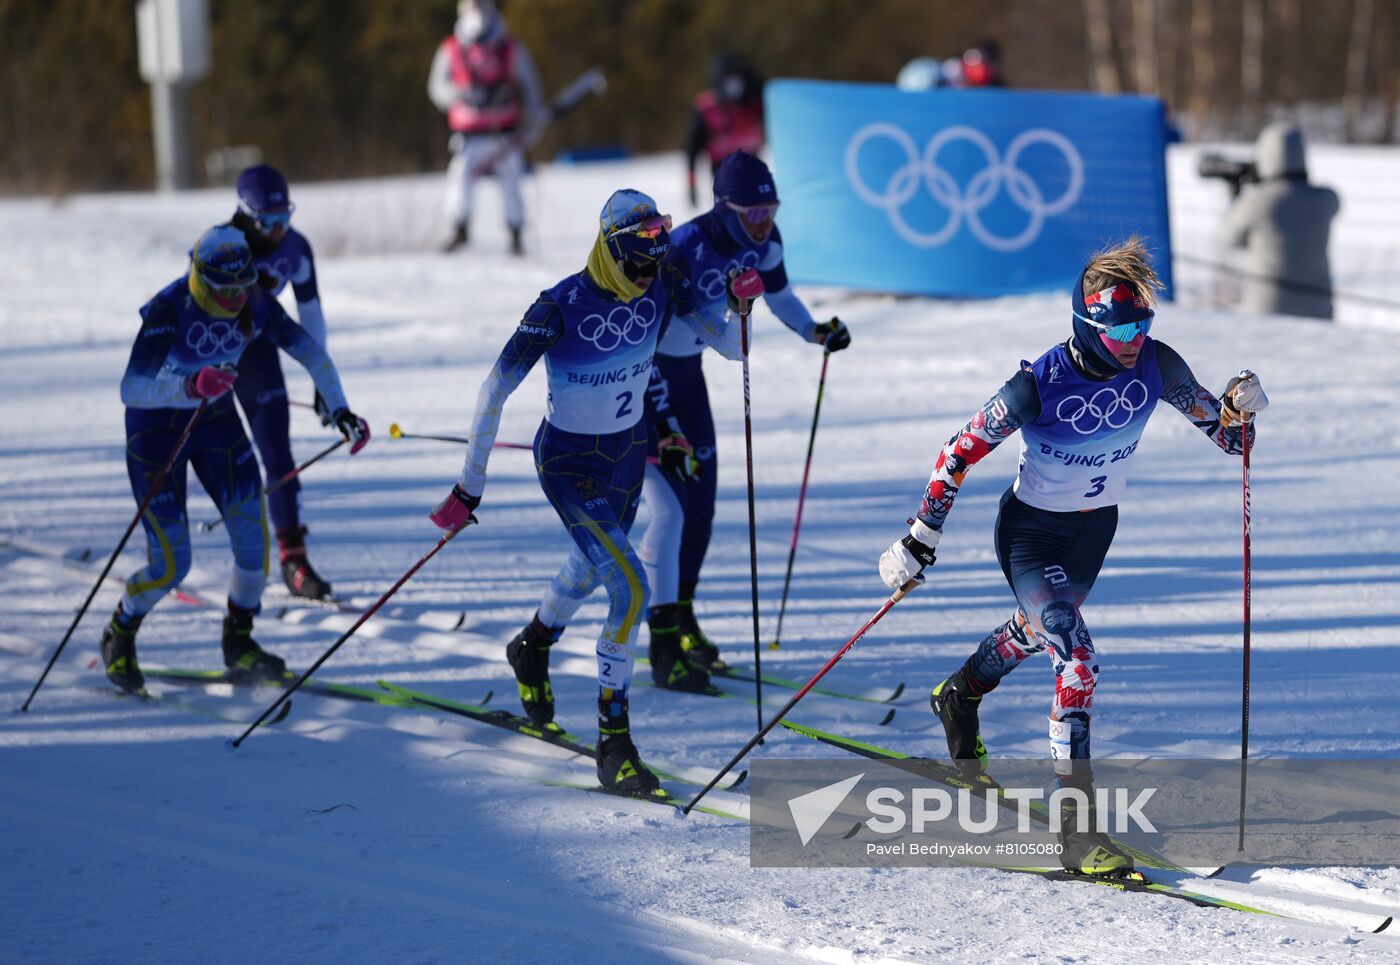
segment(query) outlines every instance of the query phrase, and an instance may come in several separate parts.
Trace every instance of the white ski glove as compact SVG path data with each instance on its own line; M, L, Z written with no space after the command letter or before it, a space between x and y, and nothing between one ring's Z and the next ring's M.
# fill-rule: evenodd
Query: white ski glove
M933 529L917 519L912 519L910 533L890 546L881 556L879 566L881 578L890 589L897 590L911 579L923 582L923 569L934 564L936 557L934 549L941 537L941 532Z
M1248 370L1244 370L1230 380L1222 396L1221 424L1228 428L1243 422L1250 422L1255 414L1267 408L1269 401L1257 375Z

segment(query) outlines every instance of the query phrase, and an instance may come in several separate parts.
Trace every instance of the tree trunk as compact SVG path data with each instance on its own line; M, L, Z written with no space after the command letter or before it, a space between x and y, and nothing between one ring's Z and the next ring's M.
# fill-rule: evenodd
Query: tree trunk
M1263 78L1265 13L1263 0L1245 0L1241 5L1242 11L1240 65L1242 134L1252 139L1258 132L1264 113Z
M1273 6L1276 11L1274 49L1283 68L1275 72L1278 99L1289 106L1296 106L1302 94L1300 80L1302 40L1302 11L1301 0L1274 0Z
M1091 68L1091 79L1096 91L1103 94L1119 94L1123 88L1122 79L1114 53L1111 12L1108 0L1083 0L1086 32L1088 38Z
M1214 52L1213 0L1194 0L1191 13L1191 71L1194 81L1190 96L1190 110L1192 117L1194 139L1201 140L1207 135L1207 126L1215 108L1214 98L1216 70Z
M1157 0L1133 0L1132 17L1135 87L1139 94L1160 95L1158 71Z
M1382 0L1377 11L1376 35L1377 39L1376 72L1378 94L1383 113L1380 141L1386 144L1394 143L1396 130L1397 88L1400 84L1400 78L1394 53L1394 46L1396 42L1397 0Z
M1345 141L1353 144L1358 138L1357 125L1365 105L1367 92L1366 85L1369 62L1370 42L1375 26L1375 0L1353 0L1350 36L1346 59L1346 85L1344 97L1344 115Z

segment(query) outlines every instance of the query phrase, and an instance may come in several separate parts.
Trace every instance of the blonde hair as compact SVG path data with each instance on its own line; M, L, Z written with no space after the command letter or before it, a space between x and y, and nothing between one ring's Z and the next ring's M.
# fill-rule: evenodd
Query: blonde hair
M1135 234L1118 245L1102 250L1091 257L1084 271L1082 288L1085 295L1111 288L1120 283L1127 283L1151 307L1155 306L1155 294L1163 288L1163 284L1151 264L1151 254L1143 237Z

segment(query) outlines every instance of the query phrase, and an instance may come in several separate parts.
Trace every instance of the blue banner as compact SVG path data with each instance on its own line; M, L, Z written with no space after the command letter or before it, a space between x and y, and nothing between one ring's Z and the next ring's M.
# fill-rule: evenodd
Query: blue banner
M798 282L842 285L868 290L949 296L987 296L1070 288L1092 252L1137 233L1147 238L1170 296L1171 266L1165 166L1165 115L1161 100L1146 97L994 90L899 91L892 86L779 79L766 85L766 128L782 206L780 217L788 273Z

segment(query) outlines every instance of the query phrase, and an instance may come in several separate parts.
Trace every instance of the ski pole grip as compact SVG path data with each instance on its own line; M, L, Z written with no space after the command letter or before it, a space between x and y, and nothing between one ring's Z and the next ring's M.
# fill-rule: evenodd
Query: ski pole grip
M923 582L921 577L917 576L908 580L896 590L891 597L891 602L898 602L904 598L907 594L917 587Z

